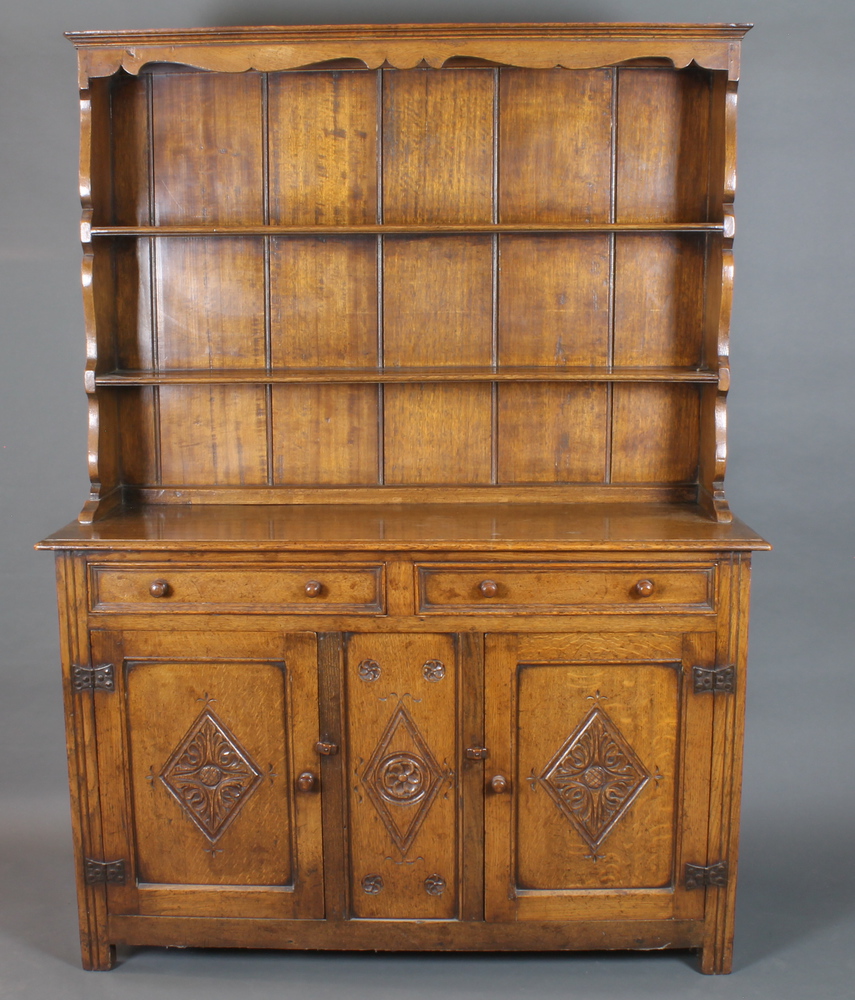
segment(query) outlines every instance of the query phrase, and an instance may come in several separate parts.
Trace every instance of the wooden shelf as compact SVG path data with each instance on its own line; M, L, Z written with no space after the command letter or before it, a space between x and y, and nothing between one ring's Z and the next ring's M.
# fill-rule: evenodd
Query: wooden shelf
M255 369L148 371L113 371L95 376L95 386L106 386L262 384L391 383L456 382L615 382L716 383L719 375L707 369L676 367L619 367L450 366L444 367L370 368L295 368L270 371Z
M650 223L532 223L399 225L391 224L337 225L213 225L113 226L91 226L89 232L92 237L148 237L279 236L379 235L538 234L609 233L643 233L684 232L688 233L725 232L725 223L697 222L663 222Z

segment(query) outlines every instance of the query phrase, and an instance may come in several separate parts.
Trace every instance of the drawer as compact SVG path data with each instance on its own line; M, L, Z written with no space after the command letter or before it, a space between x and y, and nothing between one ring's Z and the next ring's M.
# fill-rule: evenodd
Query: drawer
M503 564L478 565L422 564L417 567L420 612L452 612L565 611L575 608L626 611L714 610L714 567L626 566Z
M91 610L99 612L178 612L189 613L383 613L385 605L384 564L270 566L231 564L221 566L155 565L90 565Z

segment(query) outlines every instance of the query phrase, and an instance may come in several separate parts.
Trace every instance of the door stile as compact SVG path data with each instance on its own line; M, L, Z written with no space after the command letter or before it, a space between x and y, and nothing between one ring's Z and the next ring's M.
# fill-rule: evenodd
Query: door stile
M516 634L493 634L485 637L485 687L491 696L485 703L485 743L491 754L486 763L483 782L485 845L485 920L490 921L511 921L516 919L515 891L516 871L516 850L514 821L514 797L518 791L515 785L518 777L512 768L516 753L516 743L513 721L516 716L516 681L518 638ZM504 793L496 794L490 786L491 777L501 774L511 785Z
M684 877L687 864L706 863L712 772L714 700L712 696L693 692L693 666L712 666L715 662L715 633L689 633L684 636L681 678L681 760L674 870L675 918L700 919L704 916L705 891L685 889Z
M460 920L477 921L484 919L484 784L486 771L491 765L489 757L484 761L471 756L466 752L471 749L491 746L485 739L484 726L484 637L482 633L467 632L458 634L458 687L457 698L459 721L458 754L457 766L460 777L458 796L460 807L460 850L457 869L461 873L460 886Z
M122 635L116 632L94 631L91 636L92 666L112 662L114 669L114 691L96 691L92 694L96 727L96 748L101 796L101 812L103 831L103 861L124 860L125 875L123 884L108 883L106 888L108 909L111 914L130 914L138 912L136 861L137 852L133 834L134 818L129 782L130 764L124 707L127 695L125 662Z

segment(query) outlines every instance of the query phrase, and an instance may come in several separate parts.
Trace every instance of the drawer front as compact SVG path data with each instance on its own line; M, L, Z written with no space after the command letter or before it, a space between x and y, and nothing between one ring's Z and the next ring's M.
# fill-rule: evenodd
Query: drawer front
M506 612L515 610L562 611L575 608L594 608L624 612L633 611L714 610L714 567L643 567L563 566L486 564L475 566L432 565L422 564L417 567L420 612Z
M382 564L333 566L324 565L279 566L227 565L212 567L209 563L203 567L162 565L158 566L104 565L90 565L91 610L99 612L158 611L192 613L383 613L385 605L384 568Z

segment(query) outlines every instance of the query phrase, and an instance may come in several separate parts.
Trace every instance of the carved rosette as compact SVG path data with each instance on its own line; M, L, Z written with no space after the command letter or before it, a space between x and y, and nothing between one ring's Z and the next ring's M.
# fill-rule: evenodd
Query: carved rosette
M363 877L361 884L364 892L368 894L373 895L380 893L384 887L384 883L382 877L378 874L370 874Z
M441 768L410 714L403 705L399 704L386 726L361 776L361 780L390 837L402 854L406 855L446 778L450 776L450 772Z
M422 672L425 679L430 682L439 682L446 676L446 669L443 663L438 660L427 660L423 666Z
M160 772L161 781L176 799L193 822L212 843L217 841L263 780L261 772L235 738L211 710L206 708L196 720Z
M565 742L538 778L560 810L594 851L601 845L617 822L625 813L650 778L649 773L615 724L600 707L596 705Z
M428 876L424 882L425 890L429 895L436 896L441 896L444 892L446 888L446 882L441 875L435 873Z
M360 679L365 682L372 682L377 680L381 673L381 669L378 663L372 659L365 659L358 664L357 673Z

